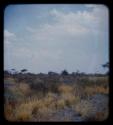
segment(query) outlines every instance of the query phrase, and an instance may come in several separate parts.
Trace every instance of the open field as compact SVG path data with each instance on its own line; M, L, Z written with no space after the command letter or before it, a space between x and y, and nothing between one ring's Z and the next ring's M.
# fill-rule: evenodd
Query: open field
M110 66L111 64L109 56L110 56L109 31L109 19L110 13L109 9L106 5L102 4L86 4L88 3L80 4L56 4L50 3L46 4L26 4L13 4L4 8L2 8L4 13L3 19L4 23L3 30L3 50L3 57L4 83L4 117L7 121L26 122L45 122L49 121L56 122L62 121L63 122L76 122L99 121L103 121L109 119L109 82Z
M4 114L5 118L9 121L33 121L37 122L42 121L76 121L74 122L83 121L101 121L106 120L109 114L108 105L109 100L108 96L109 92L109 84L108 77L107 75L101 76L86 76L58 75L54 75L40 74L36 75L30 74L14 74L16 75L12 75L6 76L4 78L4 85L5 91L4 95L5 99L4 106Z

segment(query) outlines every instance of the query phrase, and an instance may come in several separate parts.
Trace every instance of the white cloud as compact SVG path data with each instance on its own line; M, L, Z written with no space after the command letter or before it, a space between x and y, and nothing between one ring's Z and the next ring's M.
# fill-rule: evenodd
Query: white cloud
M36 31L32 28L28 26L27 25L26 29L28 32L32 32L32 33Z
M15 34L10 32L7 30L5 30L4 33L4 37L8 37L7 38L11 37L15 37Z
M49 12L51 17L51 18L55 18L55 22L51 24L52 23L46 23L40 26L41 27L36 29L30 28L28 28L29 31L33 31L33 34L31 34L33 39L39 41L44 42L42 41L50 42L50 41L54 42L58 41L72 39L74 36L74 39L78 39L75 41L80 41L81 38L85 38L96 35L99 35L104 32L104 30L107 26L106 22L107 22L108 17L108 13L105 7L103 10L103 7L99 7L95 5L95 6L92 11L83 11L71 12L65 13L56 9L54 9Z
M9 31L5 29L4 32L4 40L5 44L11 45L11 42L15 40L16 40L16 35L14 33L10 32Z
M29 67L34 67L34 70L40 69L42 68L43 70L48 69L45 67L55 67L56 69L60 67L62 68L69 67L72 65L72 70L75 65L81 68L86 69L85 65L89 64L89 58L90 60L96 51L95 58L97 65L101 60L96 59L99 51L99 49L96 50L98 43L102 42L104 38L104 32L108 30L106 30L107 25L108 11L107 9L102 7L92 6L92 11L77 11L75 12L69 11L66 13L62 11L55 9L54 9L49 12L49 16L48 18L54 18L54 22L51 23L51 19L50 20L47 24L46 20L35 28L31 27L28 25L22 35L22 38L20 34L19 39L14 33L10 32L7 30L4 31L5 39L6 43L14 43L12 42L16 37L16 40L22 45L18 46L20 44L15 44L10 52L12 54L10 54L13 58L15 65L24 66L24 64ZM92 66L94 65L93 62L90 68L88 69L93 71ZM82 64L84 61L84 67ZM101 49L101 44L99 44ZM87 50L90 49L89 51ZM17 63L16 61L17 58Z
M19 47L18 48L14 48L13 51L15 52L11 53L16 57L18 58L19 57L23 57L21 58L26 57L27 57L27 58L31 56L32 53L31 52L28 48L24 47L20 47L22 48Z

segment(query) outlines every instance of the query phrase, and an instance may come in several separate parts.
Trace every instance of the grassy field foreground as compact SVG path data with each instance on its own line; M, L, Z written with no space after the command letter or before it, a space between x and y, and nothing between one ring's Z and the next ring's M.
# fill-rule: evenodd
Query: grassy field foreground
M101 77L93 76L88 76L84 77L80 76L76 78L73 76L57 76L57 78L53 76L43 76L28 77L23 74L20 76L9 76L4 78L4 85L5 91L4 95L5 99L4 106L4 112L5 118L9 121L76 121L102 121L107 119L109 113L108 108L108 99L109 89L108 76L99 76ZM68 82L65 81L67 80Z

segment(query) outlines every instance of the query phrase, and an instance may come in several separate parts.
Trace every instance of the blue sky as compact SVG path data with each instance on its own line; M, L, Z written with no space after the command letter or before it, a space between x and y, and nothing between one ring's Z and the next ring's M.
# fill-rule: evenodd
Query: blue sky
M108 29L108 9L105 5L88 4L90 5L84 4L48 4L26 5L10 5L6 7L4 14L4 69L10 69L14 68L18 71L24 68L28 69L30 72L39 73L41 72L46 73L49 71L54 71L59 73L65 69L69 72L77 71L89 73L103 73L107 71L100 66L108 61L109 61L109 47L108 34L109 36Z

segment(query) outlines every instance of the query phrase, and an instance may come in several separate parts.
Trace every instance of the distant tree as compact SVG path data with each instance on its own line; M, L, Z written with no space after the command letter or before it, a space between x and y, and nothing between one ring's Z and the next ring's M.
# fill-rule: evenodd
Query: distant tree
M57 75L57 73L55 72L50 71L49 73L48 71L48 75Z
M103 68L107 68L108 70L106 74L109 74L109 62L106 63L102 65Z
M24 73L28 71L27 69L23 69L22 68L21 73Z
M76 72L72 72L71 76L72 75L75 76L76 74Z
M15 69L11 69L12 72L16 72L16 70Z
M13 74L17 74L18 72L13 68L12 70L11 68L11 73Z
M61 74L62 75L68 75L69 73L68 74L67 70L63 70Z
M109 68L109 62L108 62L104 64L101 66L104 68Z

